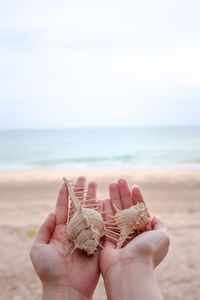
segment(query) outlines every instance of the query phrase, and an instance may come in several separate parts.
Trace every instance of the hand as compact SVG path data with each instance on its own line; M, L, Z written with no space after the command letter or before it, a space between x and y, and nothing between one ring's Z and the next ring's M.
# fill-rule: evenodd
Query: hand
M112 240L106 239L105 243L105 247L100 253L100 267L104 280L107 292L108 298L119 299L126 299L126 293L131 291L127 286L128 282L133 287L133 277L136 283L138 276L145 279L145 277L148 273L148 280L152 278L153 279L152 271L164 258L167 252L169 244L169 239L166 227L159 217L155 217L150 221L151 225L151 230L142 233L129 242L124 248L116 249L115 243ZM109 216L114 215L113 204L114 204L120 209L124 209L136 204L137 202L141 202L145 203L141 192L138 186L133 187L132 191L129 190L127 182L121 178L118 182L110 185L110 199L104 200L104 210L106 211L105 220L110 220ZM155 292L153 298L146 298L149 299L161 299L162 297L158 291ZM134 295L135 291L134 289L133 294L128 294L127 299ZM112 295L116 295L113 298ZM137 297L131 299L137 299Z
M43 285L43 299L54 299L52 295L55 295L56 300L60 295L60 299L91 299L99 278L98 253L95 256L91 257L74 252L72 257L64 257L65 252L64 241L66 237L67 207L68 207L68 191L66 186L64 183L60 190L56 206L55 214L51 213L39 229L32 247L30 254L34 267ZM97 186L95 182L91 182L88 186L88 192L87 197L90 199L95 199ZM85 185L85 177L78 177L75 187L82 191Z

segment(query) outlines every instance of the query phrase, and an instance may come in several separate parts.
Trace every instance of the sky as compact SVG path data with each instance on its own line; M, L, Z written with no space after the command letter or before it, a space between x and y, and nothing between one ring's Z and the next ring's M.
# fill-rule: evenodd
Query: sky
M79 127L115 127L138 126L171 126L200 125L200 4L199 0L170 0L166 1L154 0L129 1L105 0L100 1L92 0L64 0L55 1L47 0L0 0L0 129L58 128Z

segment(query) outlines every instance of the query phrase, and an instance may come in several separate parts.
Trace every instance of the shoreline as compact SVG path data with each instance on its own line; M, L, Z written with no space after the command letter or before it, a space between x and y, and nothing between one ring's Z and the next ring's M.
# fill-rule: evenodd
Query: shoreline
M68 169L62 169L54 170L56 169L47 170L43 169L29 170L14 170L10 171L10 170L6 171L6 170L0 171L0 176L4 175L21 174L25 174L32 175L40 173L41 174L60 174L65 172L66 173L78 174L83 173L89 174L94 173L111 173L115 172L130 173L142 173L140 172L147 173L157 173L164 172L168 173L175 172L185 172L183 173L199 172L200 174L200 167L190 168L181 168L176 167L172 168L157 168L151 169L147 168L143 168L125 169L127 168L121 169L86 169L82 170Z
M27 171L1 172L0 170L0 186L5 184L6 185L21 183L25 182L31 184L31 182L37 184L44 183L53 182L57 183L62 182L62 178L65 176L74 180L79 176L85 176L87 181L97 181L104 182L109 181L109 183L117 180L122 177L126 179L130 184L146 184L154 186L157 182L158 184L173 185L184 185L184 187L191 187L200 186L200 169L179 169L157 169L151 170L147 169L131 170L123 169L125 170L83 170L79 171L75 170L71 171L67 170L56 170L52 171L42 170Z
M200 170L200 163L196 163L198 164L168 164L164 165L156 166L152 164L146 165L146 167L141 165L140 166L136 166L130 165L129 167L121 165L119 168L119 166L105 167L107 166L99 167L90 167L85 166L82 168L70 167L72 168L60 167L62 168L57 167L53 168L25 168L21 167L23 168L5 169L0 169L0 174L3 173L13 173L20 172L18 173L25 172L31 173L38 172L64 172L62 171L69 172L79 172L83 171L88 172L95 172L100 171L98 172L111 171L150 171L171 170L185 170L183 171L192 170Z

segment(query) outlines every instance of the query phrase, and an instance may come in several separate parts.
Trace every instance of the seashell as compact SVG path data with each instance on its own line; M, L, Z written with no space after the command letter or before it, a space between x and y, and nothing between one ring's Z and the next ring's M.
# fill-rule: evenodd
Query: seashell
M72 186L69 181L65 177L63 179L68 189L69 195L69 204L68 213L66 235L67 233L67 239L70 245L67 251L70 249L72 250L71 253L72 254L74 250L79 249L85 251L89 255L93 255L99 246L103 247L100 242L101 237L104 235L105 229L103 218L99 212L95 210L97 205L94 203L90 204L91 199L85 199L85 197L81 198L81 202L76 195L74 190Z
M105 228L104 221L102 217L99 212L98 213L95 209L87 208L83 208L83 211L88 218L88 219L94 228L95 228L99 231L101 238L104 234Z
M109 222L106 222L106 228L107 236L117 241L117 247L118 249L122 247L128 238L131 238L131 235L135 235L135 234L140 232L138 231L144 230L149 221L147 213L147 209L143 203L139 202L137 204L132 206L128 209L120 210L114 205L115 209L116 209L116 213L113 217L113 221Z

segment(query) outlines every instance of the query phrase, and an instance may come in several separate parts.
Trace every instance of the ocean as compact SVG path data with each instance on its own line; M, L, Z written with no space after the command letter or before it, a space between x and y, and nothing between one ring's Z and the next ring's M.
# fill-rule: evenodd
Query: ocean
M123 169L148 169L171 168L200 168L200 127L177 127L163 128L120 128L88 129L31 130L0 130L0 171L39 170L79 170L100 169L104 170Z

